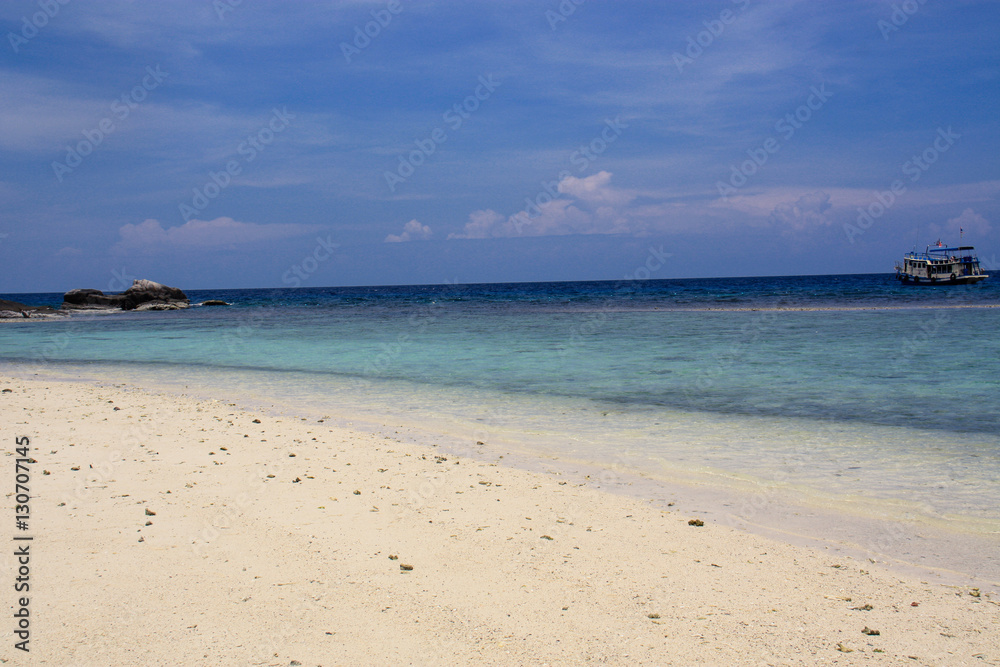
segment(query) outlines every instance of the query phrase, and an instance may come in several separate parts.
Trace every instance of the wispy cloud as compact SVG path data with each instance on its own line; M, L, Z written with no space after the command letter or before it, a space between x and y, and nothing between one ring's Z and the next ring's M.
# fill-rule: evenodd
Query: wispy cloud
M138 224L126 224L119 229L121 240L111 249L116 252L169 250L180 248L210 250L216 248L225 248L295 237L319 231L323 227L316 225L290 224L259 224L237 221L227 217L221 217L208 221L194 219L180 226L164 228L158 220L148 219Z

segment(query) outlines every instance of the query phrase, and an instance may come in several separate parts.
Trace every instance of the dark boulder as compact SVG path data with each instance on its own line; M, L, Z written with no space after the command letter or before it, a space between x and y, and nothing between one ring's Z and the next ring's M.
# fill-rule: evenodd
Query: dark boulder
M7 312L15 312L19 313L31 307L21 303L17 302L0 299L0 310Z
M64 302L62 306L63 309L102 309L121 308L124 299L122 295L105 295L102 291L94 289L74 289L64 294Z
M144 304L154 302L161 305L155 308L151 307L143 309L175 309L189 307L189 301L184 292L177 288L167 286L148 280L135 280L132 286L120 295L106 295L98 289L75 289L65 293L62 309L112 309L133 310Z
M52 308L45 306L31 306L12 301L0 299L0 319L21 319L42 316L50 316L56 312Z
M178 288L166 286L149 280L135 280L132 285L123 294L124 300L121 307L125 310L131 310L144 303L153 301L162 302L169 304L174 303L175 307L185 307L190 304L188 298L184 292Z

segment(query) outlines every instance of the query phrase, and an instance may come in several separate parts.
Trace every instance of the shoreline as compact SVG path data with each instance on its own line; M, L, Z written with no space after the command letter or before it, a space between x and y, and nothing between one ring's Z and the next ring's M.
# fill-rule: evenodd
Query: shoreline
M672 306L662 307L653 305L624 308L620 307L594 306L552 309L547 306L532 306L529 310L544 312L585 314L600 313L648 313L652 312L675 313L795 312L862 312L979 309L1000 309L1000 303L966 304L935 303L937 304L814 306L756 306L682 307ZM67 318L82 318L109 315L129 315L132 311L110 308L89 308L65 310L57 309L44 310L45 307L30 307L34 309L31 316L8 317L0 315L0 324L29 321L42 322L61 321ZM202 307L201 303L176 310L192 311ZM145 313L149 310L136 310L135 313ZM247 307L254 310L265 307Z
M623 664L758 664L778 659L861 665L880 655L925 664L996 664L1000 659L1000 608L990 592L936 584L840 553L789 544L704 519L704 526L687 525L702 514L682 500L683 511L593 488L556 471L530 471L510 466L507 459L456 457L442 447L328 425L325 420L274 415L161 391L50 379L28 380L1 376L4 439L27 435L35 449L33 519L39 532L39 592L31 602L36 634L31 645L39 664L102 661L166 664L200 655L215 663L286 665L292 660L340 664L578 664L587 660ZM8 629L3 656L10 658L13 636Z
M437 452L483 462L490 461L531 473L558 475L593 489L644 502L664 510L674 505L715 522L796 545L825 549L881 564L897 572L951 585L975 586L1000 594L1000 524L995 517L944 514L911 499L854 495L779 483L786 474L782 469L757 477L682 459L674 463L660 456L633 458L621 453L596 460L548 445L547 440L559 438L555 432L511 431L507 404L493 404L475 421L472 413L460 417L452 411L426 415L390 402L380 411L357 400L341 405L342 394L330 395L322 404L304 396L278 395L272 390L261 393L254 383L268 380L232 376L225 382L196 371L190 375L103 365L92 368L54 363L41 367L22 366L21 378L41 370L46 379L108 388L135 387L169 396L201 400L220 400L237 409L289 420L319 420L361 435L392 439L418 446L432 442ZM759 430L763 424L750 422L744 428ZM375 400L370 391L360 397Z

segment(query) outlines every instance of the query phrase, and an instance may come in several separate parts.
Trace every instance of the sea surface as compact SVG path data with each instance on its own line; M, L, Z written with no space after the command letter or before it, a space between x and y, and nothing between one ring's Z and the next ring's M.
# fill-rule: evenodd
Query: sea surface
M1000 280L959 287L903 287L890 274L595 282L187 291L193 302L220 298L233 305L163 312L71 315L57 320L0 324L0 371L166 385L197 395L248 400L293 412L398 433L434 433L441 445L463 452L511 450L553 461L585 464L640 483L634 493L656 497L656 484L681 483L700 489L725 489L744 501L724 503L738 520L757 524L792 515L814 517L792 528L805 534L827 531L822 512L902 524L908 532L877 528L853 541L867 550L913 560L918 541L932 534L981 540L958 555L945 555L945 566L1000 581L1000 564L989 540L1000 546ZM10 295L0 297L40 305L61 303L61 294ZM812 507L817 513L780 513L789 506Z

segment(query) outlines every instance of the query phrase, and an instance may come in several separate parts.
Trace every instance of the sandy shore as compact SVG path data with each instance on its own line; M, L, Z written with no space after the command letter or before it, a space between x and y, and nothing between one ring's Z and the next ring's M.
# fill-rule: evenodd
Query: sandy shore
M711 523L688 525L693 515L602 492L553 475L504 467L503 462L457 458L436 449L305 420L239 411L230 405L132 388L4 377L0 379L0 429L8 458L8 545L14 544L15 437L29 436L35 462L31 467L30 549L30 654L15 649L14 625L8 615L0 658L19 664L76 665L575 665L579 664L654 665L1000 665L1000 606L985 592L933 584L882 569L879 564L770 540ZM6 607L14 614L20 594L12 590L18 568L11 545L2 557Z

